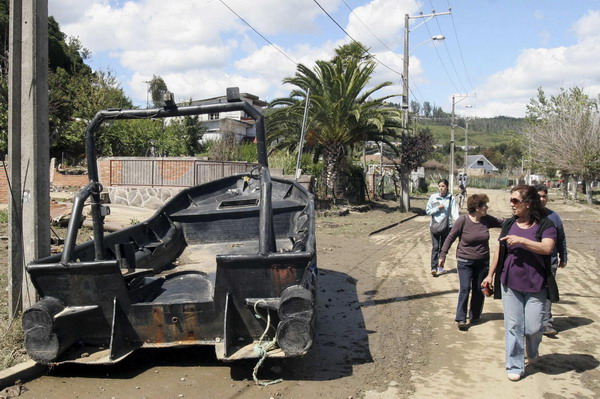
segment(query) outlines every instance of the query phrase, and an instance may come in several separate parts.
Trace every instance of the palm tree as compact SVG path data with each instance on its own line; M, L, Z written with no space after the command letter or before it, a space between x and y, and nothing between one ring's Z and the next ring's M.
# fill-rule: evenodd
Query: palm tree
M372 98L377 91L392 84L391 82L384 82L365 90L377 64L368 58L357 56L341 47L331 61L317 61L313 70L302 64L298 65L296 75L286 78L282 81L296 86L287 97L273 100L270 105L274 110L269 116L269 138L279 138L279 146L290 146L290 135L294 136L296 145L306 99L306 92L310 89L309 129L314 143L313 150L322 156L325 167L328 192L337 197L337 185L344 163L354 145L369 140L390 143L390 139L398 136L402 118L400 110L387 104L386 100L395 95Z

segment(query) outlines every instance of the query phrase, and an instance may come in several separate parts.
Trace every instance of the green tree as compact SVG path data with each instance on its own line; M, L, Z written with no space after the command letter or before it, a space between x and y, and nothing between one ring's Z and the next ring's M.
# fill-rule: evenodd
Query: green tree
M160 107L164 106L164 95L168 92L168 88L162 77L154 75L150 81L149 80L149 85L148 90L150 91L150 95L152 102L155 107Z
M275 108L269 115L269 138L274 139L289 137L291 132L298 142L299 129L289 130L301 125L307 93L310 89L310 105L308 119L309 139L313 150L321 154L324 162L328 191L336 198L340 191L337 183L343 167L355 145L368 140L383 141L391 144L389 138L398 136L398 129L401 125L401 111L387 104L386 100L394 96L372 97L381 89L391 85L391 81L380 83L371 88L366 89L374 70L376 64L361 52L364 46L357 44L343 46L336 50L336 55L332 60L326 61L318 60L313 70L302 64L298 65L296 75L285 78L282 82L296 86L287 97L274 100L269 106ZM280 140L280 145L289 145L289 141Z
M423 113L426 118L430 118L432 115L432 107L430 103L431 102L425 101L423 104Z
M592 201L591 181L600 177L600 125L599 98L592 98L585 94L582 88L576 87L562 90L558 95L548 97L540 87L536 98L532 98L527 108L527 115L529 123L527 146L531 153L533 159L544 169L553 168L578 177L586 181L587 187L587 200L591 205Z

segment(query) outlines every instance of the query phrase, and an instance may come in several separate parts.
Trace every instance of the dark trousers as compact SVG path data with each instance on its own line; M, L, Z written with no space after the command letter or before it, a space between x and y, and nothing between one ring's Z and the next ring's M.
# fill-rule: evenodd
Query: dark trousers
M446 230L446 232L440 235L435 235L431 233L432 242L431 265L431 270L437 270L440 252L444 242L447 237L449 233L449 230Z
M480 318L483 308L485 297L481 290L481 283L488 273L489 263L488 259L480 260L458 260L457 265L460 287L455 321L466 321L467 310L469 299L469 294L471 294L471 299L469 309L469 319L472 321Z

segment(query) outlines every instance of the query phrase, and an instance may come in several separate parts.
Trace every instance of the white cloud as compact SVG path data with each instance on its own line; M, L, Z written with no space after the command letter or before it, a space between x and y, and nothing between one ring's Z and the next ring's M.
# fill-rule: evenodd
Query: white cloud
M482 86L476 89L478 100L478 116L491 116L500 114L520 117L525 116L526 106L537 93L537 88L542 87L548 95L557 94L561 88L568 88L576 86L584 88L591 96L597 96L597 89L600 78L600 71L597 67L600 63L600 41L596 39L600 36L600 12L592 11L585 15L572 27L578 38L578 42L572 46L551 48L526 49L521 52L513 67L502 70L490 76Z
M413 15L420 11L414 0L374 0L369 3L361 7L357 7L349 17L349 22L347 28L348 33L357 40L363 43L374 51L379 51L389 49L403 51L404 35L404 22L405 14Z

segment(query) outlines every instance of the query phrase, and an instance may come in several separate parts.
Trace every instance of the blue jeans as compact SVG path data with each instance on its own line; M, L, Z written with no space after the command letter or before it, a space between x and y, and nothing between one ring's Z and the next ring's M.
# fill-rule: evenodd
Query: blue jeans
M534 358L538 356L538 349L542 339L543 333L543 325L542 323L545 311L545 304L547 297L547 289L531 293L514 290L502 284L502 299L504 310L505 344L506 354L506 369L507 373L523 375L525 367L524 362L525 349L529 358Z
M487 275L489 267L489 259L474 260L458 259L457 266L460 286L459 290L459 294L455 320L458 321L466 321L467 307L469 300L469 296L471 293L471 298L469 310L469 319L472 321L480 318L483 308L485 297L481 290L481 284L483 280Z
M437 270L440 252L444 242L448 235L449 230L445 230L447 231L441 235L435 235L431 233L432 242L431 265L431 270Z
M551 311L552 302L548 299L546 301L545 316L544 314L543 324L544 328L547 327L552 327L553 325L553 317ZM557 263L551 265L551 270L554 276L555 278L556 276L557 271L558 267L558 264Z

